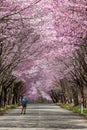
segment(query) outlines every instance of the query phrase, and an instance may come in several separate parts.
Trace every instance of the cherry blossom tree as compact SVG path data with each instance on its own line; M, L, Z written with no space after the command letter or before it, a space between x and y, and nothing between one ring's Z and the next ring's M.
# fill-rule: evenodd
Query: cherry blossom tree
M28 2L27 0L23 1L19 0L2 0L1 4L0 5L1 9L0 18L0 30L1 28L0 37L0 58L3 62L0 63L0 76L2 73L2 77L5 71L6 76L6 80L9 74L9 73L13 75L14 75L20 79L25 82L25 87L23 91L27 96L33 100L38 99L39 96L49 98L50 101L50 97L46 95L50 92L49 91L54 89L53 82L56 78L59 83L65 79L65 78L70 76L70 73L74 71L75 69L72 65L73 58L76 51L79 50L80 46L82 45L87 34L87 2L84 0L49 0L51 1L45 0L32 0ZM6 81L2 78L0 79L3 81Z
M35 32L33 27L31 27L29 22L28 21L29 19L25 21L25 20L24 16L22 19L22 13L29 7L33 5L29 5L28 7L20 7L18 3L16 4L15 2L9 3L9 1L1 1L0 5L1 9L0 24L1 31L0 34L0 69L0 79L1 99L4 94L6 97L6 94L8 90L11 85L8 85L9 81L9 79L11 83L12 77L12 72L13 72L15 68L17 68L19 64L23 62L27 57L28 59L30 55L31 56L36 53L36 48L34 49L33 50L31 49L35 47L34 46L33 44L40 38L40 35L39 35ZM36 4L38 1L34 3ZM4 91L5 89L5 93Z

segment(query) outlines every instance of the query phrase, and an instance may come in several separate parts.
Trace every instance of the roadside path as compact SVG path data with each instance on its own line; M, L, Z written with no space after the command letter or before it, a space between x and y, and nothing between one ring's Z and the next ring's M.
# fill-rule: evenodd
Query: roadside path
M27 107L27 113L25 115L21 115L21 107L19 107L13 110L8 111L5 115L1 116L0 117L0 130L87 130L87 120L82 117L75 114L67 110L63 109L58 106L56 106L53 104L29 104Z

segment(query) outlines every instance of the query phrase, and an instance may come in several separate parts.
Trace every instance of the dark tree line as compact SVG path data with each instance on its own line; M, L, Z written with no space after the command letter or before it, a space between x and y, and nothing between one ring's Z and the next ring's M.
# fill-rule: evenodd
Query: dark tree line
M65 62L66 61L60 61L63 62L63 63L67 69L70 67L72 68L66 75L63 80L62 78L60 81L60 82L56 80L55 81L55 86L59 88L62 91L58 93L54 91L51 91L50 95L53 101L53 102L57 102L59 101L59 97L61 97L61 102L66 102L66 99L67 95L70 103L71 101L69 100L73 99L74 105L76 106L80 104L81 104L81 102L83 103L84 107L86 107L87 89L87 37L82 40L82 44L80 44L78 48L75 52L73 56L73 57L70 58L70 64ZM61 95L62 93L62 97Z
M30 6L23 9L16 4L7 2L8 1L4 0L0 1L0 39L0 106L4 106L7 104L14 104L18 103L21 94L22 94L21 92L24 86L24 83L16 77L13 74L13 73L17 67L19 67L21 63L22 63L28 58L34 54L34 55L36 54L37 56L37 50L34 49L32 52L32 48L36 45L34 45L40 38L40 36L35 30L33 26L32 28L29 22L29 19L26 19L26 15L25 18L22 13L23 13L24 10L30 8ZM35 3L34 4L38 3L38 1ZM31 6L33 6L32 4Z

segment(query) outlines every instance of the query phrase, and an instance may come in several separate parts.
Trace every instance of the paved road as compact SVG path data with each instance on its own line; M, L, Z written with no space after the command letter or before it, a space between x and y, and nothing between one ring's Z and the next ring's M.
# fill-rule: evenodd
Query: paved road
M21 107L18 108L7 112L8 113L0 117L0 130L87 130L87 121L83 118L67 110L65 110L59 107L52 104L30 104L32 105L28 105L27 109L27 113L26 115L22 115L20 114L21 110Z

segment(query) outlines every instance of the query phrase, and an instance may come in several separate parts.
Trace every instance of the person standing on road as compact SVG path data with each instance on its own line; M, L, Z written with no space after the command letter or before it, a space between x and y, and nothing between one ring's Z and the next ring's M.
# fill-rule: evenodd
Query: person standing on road
M27 101L27 98L25 97L23 97L21 101L22 107L21 115L22 114L26 114Z

